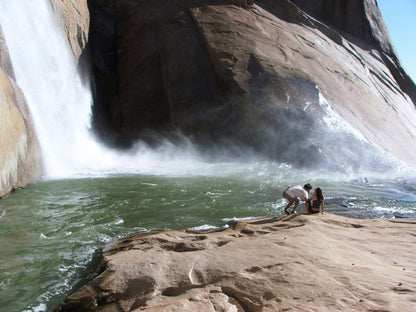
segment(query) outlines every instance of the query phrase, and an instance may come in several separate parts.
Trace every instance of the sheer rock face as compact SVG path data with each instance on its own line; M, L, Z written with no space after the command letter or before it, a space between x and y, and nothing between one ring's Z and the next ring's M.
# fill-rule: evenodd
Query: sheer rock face
M78 60L82 54L88 41L89 26L90 16L87 4L87 0L49 0L53 10L59 21L68 39L70 48L75 59Z
M39 144L34 130L29 110L23 94L20 88L16 85L14 73L7 48L7 44L0 29L0 127L1 131L0 136L0 197L7 195L12 190L26 185L39 177L42 172L41 156ZM65 32L68 38L69 45L76 61L78 60L82 53L88 40L89 18L89 13L86 0L67 0L63 1L51 0L51 5Z
M415 268L413 246L416 240L413 234L415 224L405 223L396 223L386 220L359 220L330 215L300 215L236 223L235 228L213 233L188 233L177 231L167 231L142 235L138 234L123 238L104 248L102 270L92 281L67 298L56 310L61 312L74 311L179 311L183 312L192 311L210 312L215 311L262 311L266 312L287 311L410 311L414 306L416 283L411 273Z
M103 137L120 145L131 143L147 129L179 129L202 144L234 143L247 146L274 159L302 165L312 162L316 164L363 163L356 154L365 154L373 144L415 166L414 149L408 142L414 142L416 135L415 123L416 117L414 84L400 66L375 1L290 1L286 0L249 2L243 1L174 0L170 1L129 1L91 0L89 4L91 13L90 42L95 89L94 123ZM335 143L345 149L335 155L332 148ZM349 156L343 160L336 159L340 154ZM358 140L355 131L361 134Z
M12 190L26 185L39 177L42 172L40 149L33 127L30 114L27 108L24 96L14 81L14 73L3 37L0 28L0 136L0 198L6 195Z
M5 73L6 74L13 79L15 79L15 75L14 72L9 55L8 49L3 34L2 30L0 25L0 68L2 68Z
M7 47L0 27L0 130L0 198L6 195L12 190L26 185L39 177L42 172L40 149L24 96L14 80L14 73Z

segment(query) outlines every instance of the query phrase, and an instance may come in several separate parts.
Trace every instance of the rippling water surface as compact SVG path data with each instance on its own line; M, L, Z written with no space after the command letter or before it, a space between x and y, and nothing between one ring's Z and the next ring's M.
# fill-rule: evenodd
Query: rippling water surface
M352 177L321 172L305 172L293 170L288 166L269 162L227 163L208 164L192 172L159 175L129 174L113 174L84 177L80 176L57 180L41 180L0 201L0 241L2 248L0 259L0 311L50 311L76 287L88 277L87 266L93 262L95 251L114 238L134 232L155 229L202 229L227 226L227 222L234 219L281 215L285 203L280 194L288 184L303 184L307 182L323 188L328 212L359 218L416 218L416 179L395 177L388 179L377 179L366 177ZM298 209L299 213L305 212L302 204Z
M0 5L0 21L10 54L19 87L23 90L30 107L41 146L47 176L53 178L40 180L0 201L0 311L50 311L77 287L87 280L94 267L96 250L113 239L133 232L157 229L203 229L226 226L227 222L234 219L281 215L285 204L280 195L287 185L310 183L323 188L328 212L359 218L416 218L416 179L414 174L384 174L382 178L342 175L323 171L313 172L293 170L290 166L268 162L229 162L206 163L191 146L172 146L167 143L160 149L150 151L138 145L134 153L122 155L99 144L90 134L91 95L78 76L66 39L47 0L27 1L1 0ZM349 153L366 169L369 165L361 162L376 155L376 165L385 168L377 152L362 155L353 148ZM336 131L344 123L332 113L325 116ZM350 165L338 150L334 151L337 161L337 168ZM332 112L325 101L319 105L326 105L328 112ZM304 212L303 204L297 211Z

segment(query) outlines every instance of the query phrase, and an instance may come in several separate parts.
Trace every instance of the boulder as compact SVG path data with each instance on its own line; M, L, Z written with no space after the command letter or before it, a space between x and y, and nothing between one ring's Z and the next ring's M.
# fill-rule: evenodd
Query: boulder
M364 167L378 167L387 152L412 166L416 165L412 143L416 138L414 84L400 66L375 1L352 1L346 6L342 6L343 1L290 1L286 0L249 2L243 1L174 0L170 1L130 1L90 0L91 15L90 42L94 89L93 119L97 132L103 139L117 146L129 146L149 129L158 131L178 129L202 146L245 147L272 159L302 166L332 167L336 169L348 164L353 168ZM393 130L385 125L395 125Z
M331 215L293 215L270 219L262 219L236 223L233 228L210 233L173 231L166 231L133 235L119 239L103 249L103 258L101 271L91 282L77 290L55 309L56 312L81 311L121 311L194 312L233 311L238 312L319 311L410 311L414 306L416 283L411 273L415 268L413 247L415 243L414 223L394 223L385 219L373 220L360 220Z

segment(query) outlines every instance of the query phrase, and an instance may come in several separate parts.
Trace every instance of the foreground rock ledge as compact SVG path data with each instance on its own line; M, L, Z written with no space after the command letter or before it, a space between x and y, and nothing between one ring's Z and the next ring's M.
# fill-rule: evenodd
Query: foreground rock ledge
M142 235L134 235L120 240L104 249L103 271L87 285L81 288L63 302L56 311L227 311L231 312L278 311L413 311L416 307L416 222L395 222L381 219L373 220L360 220L331 215L297 215L270 219L262 219L237 223L234 228L211 233L195 233L176 231L167 231Z

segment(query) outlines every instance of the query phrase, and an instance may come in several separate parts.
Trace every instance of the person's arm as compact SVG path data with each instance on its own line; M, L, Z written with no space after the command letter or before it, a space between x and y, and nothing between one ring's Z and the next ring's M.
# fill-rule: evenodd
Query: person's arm
M324 199L322 199L321 202L321 214L324 214Z
M289 186L283 191L282 196L284 196L284 195L291 186Z

